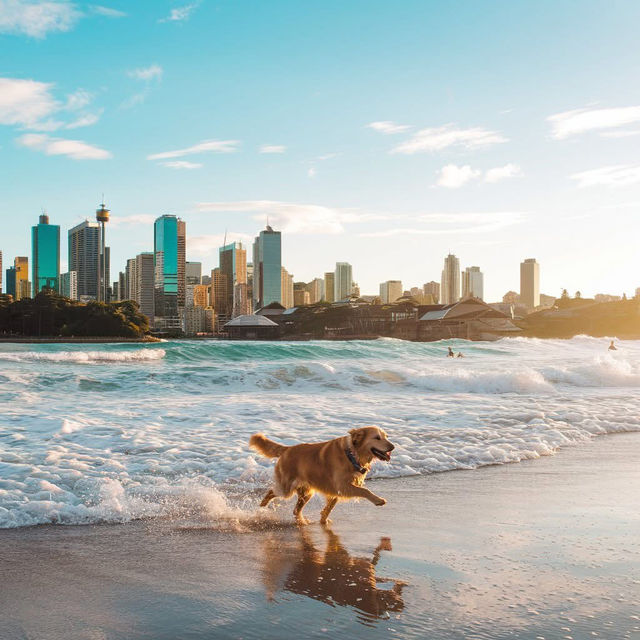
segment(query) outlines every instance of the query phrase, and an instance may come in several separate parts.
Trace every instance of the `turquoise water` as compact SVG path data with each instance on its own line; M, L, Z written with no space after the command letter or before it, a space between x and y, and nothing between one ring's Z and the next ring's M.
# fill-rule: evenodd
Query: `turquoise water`
M120 522L142 517L175 516L192 509L205 509L215 517L232 498L268 485L273 463L255 456L247 447L248 437L257 430L286 443L334 438L354 427L376 423L386 429L397 446L391 463L375 465L372 476L392 477L474 467L540 457L603 433L640 430L640 341L620 342L618 352L608 352L608 340L580 337L568 340L507 339L491 343L454 342L412 343L388 339L346 342L272 342L179 341L149 344L0 345L0 528L46 523ZM446 358L448 345L465 358Z

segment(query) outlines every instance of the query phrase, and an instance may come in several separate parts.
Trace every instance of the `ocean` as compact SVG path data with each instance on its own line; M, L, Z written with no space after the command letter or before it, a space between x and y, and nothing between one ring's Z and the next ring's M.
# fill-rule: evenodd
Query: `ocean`
M250 434L260 431L285 444L325 440L343 435L351 428L373 424L385 429L396 446L390 465L376 462L370 477L396 477L519 462L561 452L564 447L582 444L599 435L640 430L640 341L618 342L618 351L608 352L608 340L581 336L568 340L508 339L487 343L452 340L433 343L412 343L399 340L280 342L175 341L147 344L0 344L0 529L46 524L71 525L162 517L218 516L248 504L255 508L256 490L268 487L273 463L254 454L247 445ZM465 357L446 358L448 345Z

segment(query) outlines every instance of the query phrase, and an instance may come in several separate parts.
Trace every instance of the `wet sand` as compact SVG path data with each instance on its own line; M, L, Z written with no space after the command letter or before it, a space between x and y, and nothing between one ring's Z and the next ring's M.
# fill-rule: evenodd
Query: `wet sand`
M587 444L563 450L557 456L523 463L369 483L389 502L382 509L365 502L341 504L335 509L332 528L324 529L317 522L320 503L314 499L306 509L311 525L299 529L290 523L290 504L257 518L252 510L222 512L208 519L160 520L101 526L52 526L0 531L0 639L64 639L313 638L545 639L640 638L640 434L624 434L598 438Z

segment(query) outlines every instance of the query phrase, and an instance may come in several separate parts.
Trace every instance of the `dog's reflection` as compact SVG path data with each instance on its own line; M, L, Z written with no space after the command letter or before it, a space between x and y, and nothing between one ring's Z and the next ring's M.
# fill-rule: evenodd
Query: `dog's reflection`
M387 617L390 612L401 612L404 607L402 590L406 583L398 580L376 576L376 567L382 551L391 551L391 538L382 538L370 558L352 556L341 543L340 538L326 525L323 529L327 539L324 552L317 550L308 527L302 527L292 533L271 536L265 543L264 566L264 578L267 595L272 600L278 590L304 595L334 606L351 606L373 618ZM379 588L383 585L390 588Z

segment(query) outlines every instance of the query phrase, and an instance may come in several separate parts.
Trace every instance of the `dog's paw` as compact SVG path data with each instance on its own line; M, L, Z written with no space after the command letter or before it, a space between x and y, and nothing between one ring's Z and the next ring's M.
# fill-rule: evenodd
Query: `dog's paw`
M375 503L373 503L377 506L383 506L385 505L387 501L383 498L379 497L377 497Z

